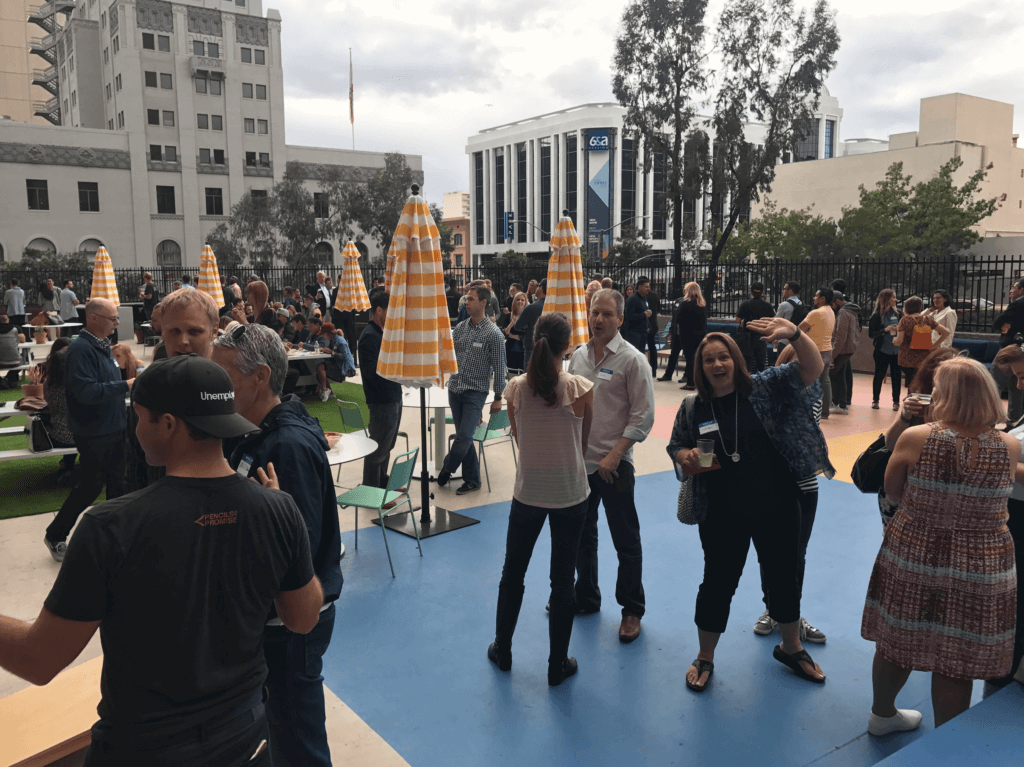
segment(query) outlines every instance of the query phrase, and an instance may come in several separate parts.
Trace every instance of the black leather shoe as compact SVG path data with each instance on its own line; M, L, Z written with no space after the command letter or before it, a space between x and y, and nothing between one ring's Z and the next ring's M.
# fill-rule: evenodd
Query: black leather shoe
M451 472L446 468L442 468L437 477L437 484L442 487L446 485L449 481L451 477Z
M657 380L661 382L672 381L672 376L670 375L666 375L668 376L662 376L657 379Z
M558 686L566 679L576 674L578 670L578 664L575 658L567 657L560 665L553 668L549 662L548 675L548 682L549 686Z
M580 616L596 614L600 611L600 607L594 608L585 608L577 606L575 612L576 615L582 615ZM550 612L550 602L545 607L546 612Z
M492 642L487 651L487 658L491 661L502 671L507 672L511 670L512 664L512 656L510 650L502 652L498 648L496 642Z

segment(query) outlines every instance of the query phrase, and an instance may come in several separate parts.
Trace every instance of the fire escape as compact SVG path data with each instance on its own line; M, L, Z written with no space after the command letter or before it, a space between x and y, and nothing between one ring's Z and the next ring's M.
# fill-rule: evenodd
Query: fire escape
M49 1L31 10L28 17L28 21L40 27L46 32L46 36L30 39L30 52L44 59L48 65L46 69L34 70L32 82L48 91L53 96L49 100L33 102L34 115L43 117L56 126L61 124L61 114L56 50L57 40L61 27L57 22L57 13L64 14L66 23L67 18L75 8L75 3L67 0L47 0Z

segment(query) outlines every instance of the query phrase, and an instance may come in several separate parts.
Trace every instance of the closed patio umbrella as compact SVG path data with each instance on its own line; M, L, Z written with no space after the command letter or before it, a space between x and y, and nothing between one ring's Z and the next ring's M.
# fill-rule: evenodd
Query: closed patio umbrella
M572 327L571 347L589 342L589 329L580 248L580 241L569 216L564 211L550 239L551 255L548 268L546 297L542 313L562 313Z
M111 260L105 247L100 246L95 255L90 298L103 298L111 300L115 306L120 306L119 298Z
M391 286L394 275L394 272L397 259L396 242L393 238L388 252L386 261L385 288L385 292L391 293Z
M369 299L358 262L360 254L354 243L350 241L342 251L343 264L342 279L338 289L336 300L333 308L340 311L364 311L370 308Z
M203 249L201 257L201 264L197 287L212 297L219 308L224 308L225 304L223 294L223 289L220 282L219 270L215 254L211 246L207 244Z

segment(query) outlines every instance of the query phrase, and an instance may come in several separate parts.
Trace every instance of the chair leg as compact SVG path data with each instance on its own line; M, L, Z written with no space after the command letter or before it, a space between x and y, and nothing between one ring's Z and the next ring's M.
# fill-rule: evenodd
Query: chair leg
M386 527L384 523L385 519L383 518L386 516L381 513L380 509L378 509L378 516L381 524L381 528L383 535L390 566L393 577L395 577L395 573L391 556L386 533Z
M487 482L488 488L488 492L491 492L491 487L489 479L489 470L487 465L486 458L483 440L479 444L480 460L483 465Z
M510 443L516 469L518 469L518 460L515 446L515 442L514 438L510 438Z
M358 508L360 507L355 507L355 548L358 549Z
M423 555L418 528L418 524L416 520L416 516L412 505L411 498L407 501L410 511L409 511L414 527L414 531L416 535L417 543L421 558Z

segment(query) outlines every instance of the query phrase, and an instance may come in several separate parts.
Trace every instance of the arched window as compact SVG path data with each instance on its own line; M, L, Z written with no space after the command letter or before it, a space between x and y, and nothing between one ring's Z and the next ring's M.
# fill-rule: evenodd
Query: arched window
M83 241L79 248L79 252L90 257L94 257L98 249L104 245L101 241L93 238Z
M454 246L459 247L463 246L463 235L460 233L453 235L453 242Z
M56 247L48 238L36 238L29 243L26 249L29 250L52 253L56 253Z
M4 262L5 260L5 252L3 247L1 243L0 246L0 263Z
M356 247L360 254L360 258L363 264L366 264L368 259L369 253L368 247L362 241L354 243Z
M158 244L156 251L157 264L162 267L169 268L181 267L181 250L179 245L175 242L171 240L164 240Z
M333 254L334 250L330 243L324 242L320 242L315 247L314 251L316 259L319 264L333 263Z

